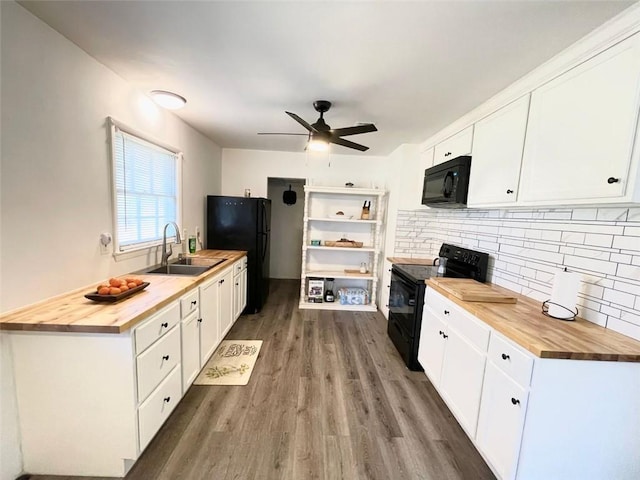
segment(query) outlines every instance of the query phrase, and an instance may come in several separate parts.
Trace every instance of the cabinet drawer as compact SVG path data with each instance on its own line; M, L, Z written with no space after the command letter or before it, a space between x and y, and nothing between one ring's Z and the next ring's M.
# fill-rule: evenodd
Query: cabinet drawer
M233 264L233 269L234 275L237 274L238 274L243 270L244 266L244 259L242 259Z
M180 328L176 325L170 332L139 356L136 361L137 367L138 402L142 402L180 361Z
M190 314L198 309L199 305L199 292L196 287L192 292L190 292L185 295L180 299L181 311L181 318L184 319Z
M175 302L168 307L155 315L135 329L135 336L136 354L138 355L166 333L175 325L180 321L179 302Z
M181 380L180 367L177 366L140 407L138 412L140 452L145 448L181 399Z
M517 383L524 387L529 387L533 366L533 358L511 342L495 333L491 337L488 355L490 360L500 369Z
M428 287L425 302L447 325L452 327L470 343L483 352L487 351L490 333L490 328L482 322L476 319L442 295Z

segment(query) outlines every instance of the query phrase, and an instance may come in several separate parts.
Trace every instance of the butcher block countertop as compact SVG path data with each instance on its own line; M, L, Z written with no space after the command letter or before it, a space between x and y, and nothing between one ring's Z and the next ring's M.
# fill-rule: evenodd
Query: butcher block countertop
M422 265L433 266L434 258L416 258L394 257L387 257L387 260L394 264L403 264L418 265Z
M541 312L541 302L500 287L488 284L491 288L516 297L518 303L490 303L462 301L450 290L454 287L443 287L447 279L438 278L438 283L426 279L426 284L481 320L500 333L525 349L541 358L630 362L640 362L640 342L611 330L602 327L581 318L571 321L562 321L545 316Z
M212 250L202 250L189 257L202 258L223 258L227 260L198 276L143 274L124 274L117 277L133 276L151 284L145 289L116 303L100 303L84 298L85 294L95 292L95 284L72 291L5 314L0 317L0 330L99 333L122 333L170 303L204 281L230 266L237 260L246 255L246 251Z

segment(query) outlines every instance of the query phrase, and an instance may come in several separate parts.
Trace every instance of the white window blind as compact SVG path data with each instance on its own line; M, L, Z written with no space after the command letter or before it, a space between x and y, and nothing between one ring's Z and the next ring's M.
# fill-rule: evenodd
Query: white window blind
M115 206L116 252L123 252L140 249L158 244L162 238L164 225L171 221L178 223L179 201L179 169L180 155L115 127L112 131ZM171 227L170 232L172 237L176 235Z

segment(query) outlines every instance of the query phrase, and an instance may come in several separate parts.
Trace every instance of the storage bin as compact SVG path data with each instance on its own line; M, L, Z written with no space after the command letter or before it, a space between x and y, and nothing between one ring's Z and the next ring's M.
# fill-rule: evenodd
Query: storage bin
M338 297L340 305L366 305L370 303L369 294L367 290L363 288L355 287L342 287L338 289Z

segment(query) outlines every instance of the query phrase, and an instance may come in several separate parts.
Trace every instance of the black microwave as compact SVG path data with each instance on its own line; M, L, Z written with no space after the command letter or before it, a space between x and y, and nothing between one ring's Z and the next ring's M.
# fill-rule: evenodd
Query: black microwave
M470 172L471 156L461 156L432 167L425 170L422 199L422 205L444 208L462 208L466 206Z

